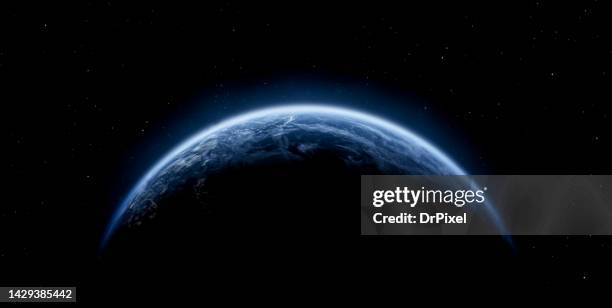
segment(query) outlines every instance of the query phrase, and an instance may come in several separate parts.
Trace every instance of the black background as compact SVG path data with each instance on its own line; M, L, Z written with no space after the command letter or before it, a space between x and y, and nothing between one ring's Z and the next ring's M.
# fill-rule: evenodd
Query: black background
M75 284L85 293L92 292L97 270L108 265L97 256L99 242L112 212L140 174L164 152L190 132L229 115L271 102L295 99L333 99L407 124L429 122L432 132L420 124L412 126L435 141L473 174L606 174L610 172L610 90L612 54L610 11L602 1L583 1L567 5L560 1L498 2L430 2L426 4L344 3L224 3L203 2L196 5L145 2L128 4L116 1L58 4L52 2L20 6L3 3L0 9L0 97L5 148L3 198L0 214L2 285ZM483 264L496 263L495 268L511 268L499 276L549 284L561 281L584 283L608 279L609 270L603 264L612 254L612 241L607 237L518 237L516 251L511 251L497 238L460 238L342 239L391 257L407 253L393 250L399 245L420 247L408 255L434 247L443 264L453 263L439 256L488 255ZM363 98L360 91L393 97L386 106L371 94ZM472 269L481 264L468 257Z

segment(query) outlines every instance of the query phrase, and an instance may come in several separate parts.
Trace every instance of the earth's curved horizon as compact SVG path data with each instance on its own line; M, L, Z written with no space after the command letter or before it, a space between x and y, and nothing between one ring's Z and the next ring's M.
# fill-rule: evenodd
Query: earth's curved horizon
M261 172L261 167L271 165L293 166L308 165L296 173L306 172L320 160L333 160L336 166L339 162L341 173L356 174L465 175L465 171L447 155L430 142L400 125L361 111L326 105L300 104L265 108L242 114L205 129L192 136L165 155L140 179L115 212L102 241L103 248L119 226L137 227L156 216L159 207L167 206L162 200L178 191L189 191L198 206L207 206L200 196L208 194L208 179L229 170L235 171L255 167Z

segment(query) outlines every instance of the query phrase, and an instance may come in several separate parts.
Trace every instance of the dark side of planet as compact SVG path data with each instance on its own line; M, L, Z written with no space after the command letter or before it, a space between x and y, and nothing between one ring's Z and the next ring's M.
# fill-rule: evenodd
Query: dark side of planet
M445 154L425 139L400 126L370 114L354 110L324 105L287 105L261 109L234 117L201 131L177 146L146 173L128 194L112 218L102 242L102 255L110 257L177 258L218 255L224 248L247 247L253 253L267 247L301 247L335 245L333 240L357 234L359 226L360 174L455 175L465 174L464 170Z

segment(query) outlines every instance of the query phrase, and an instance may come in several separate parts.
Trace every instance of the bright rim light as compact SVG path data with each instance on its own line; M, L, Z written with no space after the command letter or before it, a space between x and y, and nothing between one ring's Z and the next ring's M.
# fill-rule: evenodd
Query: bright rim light
M254 119L275 114L282 114L319 113L346 117L361 120L367 123L371 123L387 129L416 143L434 155L453 171L454 175L464 175L467 173L445 154L429 142L416 134L398 125L384 119L366 113L345 108L325 105L307 104L299 104L295 105L287 105L260 109L242 114L238 116L227 119L217 124L204 129L187 139L162 157L139 181L130 192L116 211L105 233L102 244L103 246L112 234L115 226L126 211L131 201L145 188L149 181L155 177L159 171L167 165L174 157L216 131L244 122Z

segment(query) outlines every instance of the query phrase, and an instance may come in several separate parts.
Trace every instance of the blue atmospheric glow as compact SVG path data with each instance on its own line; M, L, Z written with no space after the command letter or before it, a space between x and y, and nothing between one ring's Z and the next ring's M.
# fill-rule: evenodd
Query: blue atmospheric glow
M217 124L204 129L188 138L166 154L140 179L121 204L114 214L104 235L102 246L104 246L112 234L116 226L137 194L146 187L149 181L153 178L177 155L195 144L207 136L217 131L245 121L278 113L322 113L353 118L378 125L410 140L415 142L433 154L453 170L455 175L466 175L468 174L444 153L428 141L403 127L382 118L363 112L336 106L312 104L295 104L263 108L226 119ZM496 210L489 204L487 204L487 210L489 214L499 228L502 234L508 234L502 220Z

